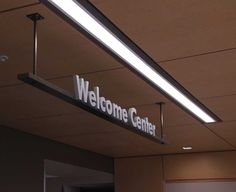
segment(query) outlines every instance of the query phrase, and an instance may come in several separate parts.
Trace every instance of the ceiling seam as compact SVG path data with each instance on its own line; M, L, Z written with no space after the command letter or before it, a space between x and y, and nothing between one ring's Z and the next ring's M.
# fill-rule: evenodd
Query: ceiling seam
M72 116L70 115L75 116L81 113L79 112L71 112L69 113L64 113L54 114L42 115L34 116L27 118L17 118L13 120L16 120L23 121L27 120L31 120L44 119L54 118L64 116Z
M87 136L101 135L102 133L102 135L107 134L122 133L127 130L118 130L120 131L116 130L118 131L102 131L98 132L100 131L94 132L84 132L76 134L62 135L58 136L54 136L51 138L55 139L70 138L76 138L86 136Z
M233 148L235 150L236 150L236 146L235 146L226 139L225 138L221 136L210 128L206 125L204 123L204 127L205 127L216 136L223 141Z
M29 4L16 7L4 10L0 11L0 14L9 12L21 9L33 6L41 4L40 2L36 2L38 3L33 3Z
M187 124L183 124L171 125L165 127L169 128L173 128L181 126L194 126L199 124L193 123L187 123L189 124L185 123ZM225 120L224 119L223 123L229 123L236 122L236 120L227 120L229 121Z
M208 97L200 98L201 99L207 100L210 99L214 99L224 97L228 97L235 96L236 94L236 93L231 93L233 94L218 95Z
M181 155L198 154L201 153L215 153L230 152L236 152L235 148L234 150L230 149L231 150L223 150L203 151L189 152L185 152L169 153L161 153L157 154L143 155L138 155L122 156L116 156L115 159L120 160L118 159L134 158L143 158L148 157L146 158L151 157L159 157L163 156L164 157L166 156Z
M217 95L208 97L197 97L200 99L206 100L211 99L227 97L236 96L236 93L232 93L234 94ZM116 68L104 70L89 72L82 73L78 73L78 75L82 75L98 73L103 72L111 71L116 70L123 69L123 67L119 67L121 68ZM12 84L8 84L0 86L0 90L2 88L14 87L18 86L25 85L25 83L14 83ZM60 76L48 78L45 78L45 80L60 80L64 78L68 78L74 76L72 75L68 75L64 76ZM139 107L153 105L157 103L143 103L141 104L130 105L130 106L134 106ZM170 101L165 102L168 103L170 103ZM127 107L129 106L128 104Z
M214 54L216 53L228 51L236 49L236 47L234 47L232 48L224 49L215 51L207 52L199 54L192 55L188 56L182 57L171 59L159 61L157 61L157 63L161 63L168 62L176 60L180 60L194 57L210 54ZM86 75L99 73L116 70L127 69L126 67L122 66L121 67L117 67L109 69L99 70L95 71L87 72L78 73L78 75ZM60 76L48 78L45 80L50 80L66 78L71 76L73 75L62 75L64 76ZM217 96L212 96L215 97L219 97ZM210 96L209 98L211 98Z
M105 72L118 70L123 69L125 69L125 67L117 67L108 69L93 71L87 72L77 73L77 75L88 75L92 74ZM46 78L46 80L53 80L66 78L74 76L71 74L69 75L58 76L56 77Z
M0 89L2 89L10 87L15 87L20 86L26 84L24 83L16 83L12 84L8 84L0 86Z
M157 63L164 63L178 60L182 60L190 58L202 56L207 55L214 54L218 53L223 52L231 51L236 49L236 47L232 47L232 48L221 49L219 50L206 52L192 55L181 57L179 57L171 59L157 61Z
M95 71L87 72L78 73L77 75L87 75L96 73L100 73L110 71L122 69L124 69L124 67L118 67L116 68L107 69L103 70L99 70ZM55 77L45 78L45 80L55 80L67 78L74 76L72 74L70 75L59 76ZM2 88L13 87L23 85L25 85L25 83L14 83L12 84L8 84L0 86L0 90Z
M71 112L69 113L60 113L54 114L42 115L34 116L27 118L15 118L14 120L22 121L29 120L46 119L59 117L63 116L67 116L70 115L75 116L81 113L79 112ZM196 123L190 123L186 124L181 124L173 125L165 126L168 128L173 128L181 126L194 126L199 124ZM224 123L229 123L236 122L236 120L231 120L227 121L224 121ZM210 128L206 127L208 129L212 132L213 132ZM236 149L236 148L234 145L235 149Z
M68 144L58 141L48 138L44 136L37 135L29 132L23 131L25 130L20 130L14 127L13 127L0 123L0 129L2 128L9 129L14 131L23 133L24 134L30 135L36 137L40 139L47 140L53 143L63 144L61 145L66 146L68 146L75 149L79 149L84 151L89 152L95 153L101 155L105 157L110 157L107 155L105 155L101 153L90 151L92 150L83 149L85 148L80 148L80 147Z
M220 98L235 96L236 96L236 93L234 93L232 94L220 95L216 96L206 97L197 97L200 99L204 100ZM0 89L2 89L10 87L15 87L25 85L25 83L14 83L12 84L8 84L0 86ZM157 103L143 103L141 104L127 105L126 107L132 107L136 106L134 107L150 106L155 104ZM47 78L44 80L60 80L60 79L72 77L72 75L67 75L69 76L63 76L59 77L61 76L51 78ZM91 74L94 73L92 72L87 72L89 73L81 73L77 75ZM93 72L95 73L104 72L108 71L110 70L103 71ZM164 102L167 103L173 103L169 101L166 101L168 102ZM110 69L112 70L119 70L118 68L116 69Z

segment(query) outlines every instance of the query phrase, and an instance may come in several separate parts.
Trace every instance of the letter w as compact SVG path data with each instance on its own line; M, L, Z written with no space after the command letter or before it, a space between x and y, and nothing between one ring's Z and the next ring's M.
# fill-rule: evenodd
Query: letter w
M75 95L75 99L78 100L78 99L81 100L83 99L84 102L87 103L88 97L88 93L89 83L88 81L84 81L84 79L83 78L79 78L78 74L77 76L76 74L74 77L73 75L74 87Z

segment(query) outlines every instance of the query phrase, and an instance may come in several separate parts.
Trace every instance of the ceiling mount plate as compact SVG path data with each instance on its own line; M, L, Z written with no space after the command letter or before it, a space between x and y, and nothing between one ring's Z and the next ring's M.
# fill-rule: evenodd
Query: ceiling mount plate
M32 13L34 14L30 14L26 16L33 21L43 20L45 18L43 16L38 13Z

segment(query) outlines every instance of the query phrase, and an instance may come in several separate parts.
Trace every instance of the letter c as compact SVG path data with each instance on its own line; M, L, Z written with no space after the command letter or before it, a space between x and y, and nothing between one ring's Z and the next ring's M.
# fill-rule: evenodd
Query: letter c
M137 114L137 110L134 108L130 108L128 111L128 115L129 113L128 117L129 121L133 127L137 127L137 124L135 120L134 119L134 114Z
M104 97L100 97L100 107L103 112L106 112L106 105L105 98Z

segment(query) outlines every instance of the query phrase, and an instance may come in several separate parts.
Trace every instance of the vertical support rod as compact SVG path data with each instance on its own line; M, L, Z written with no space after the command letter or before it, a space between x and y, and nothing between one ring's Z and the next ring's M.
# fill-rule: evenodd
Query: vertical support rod
M37 56L38 52L37 47L38 46L37 31L37 20L33 20L34 29L33 34L33 74L35 74L36 76L37 72L37 60L38 54Z
M161 102L160 105L160 121L161 135L161 139L165 138L164 137L164 129L163 131L164 125L164 116L163 107L164 103Z
M38 45L37 28L37 21L44 19L45 18L38 13L34 13L26 16L33 21L33 74L36 75L37 73L37 69L38 53Z

